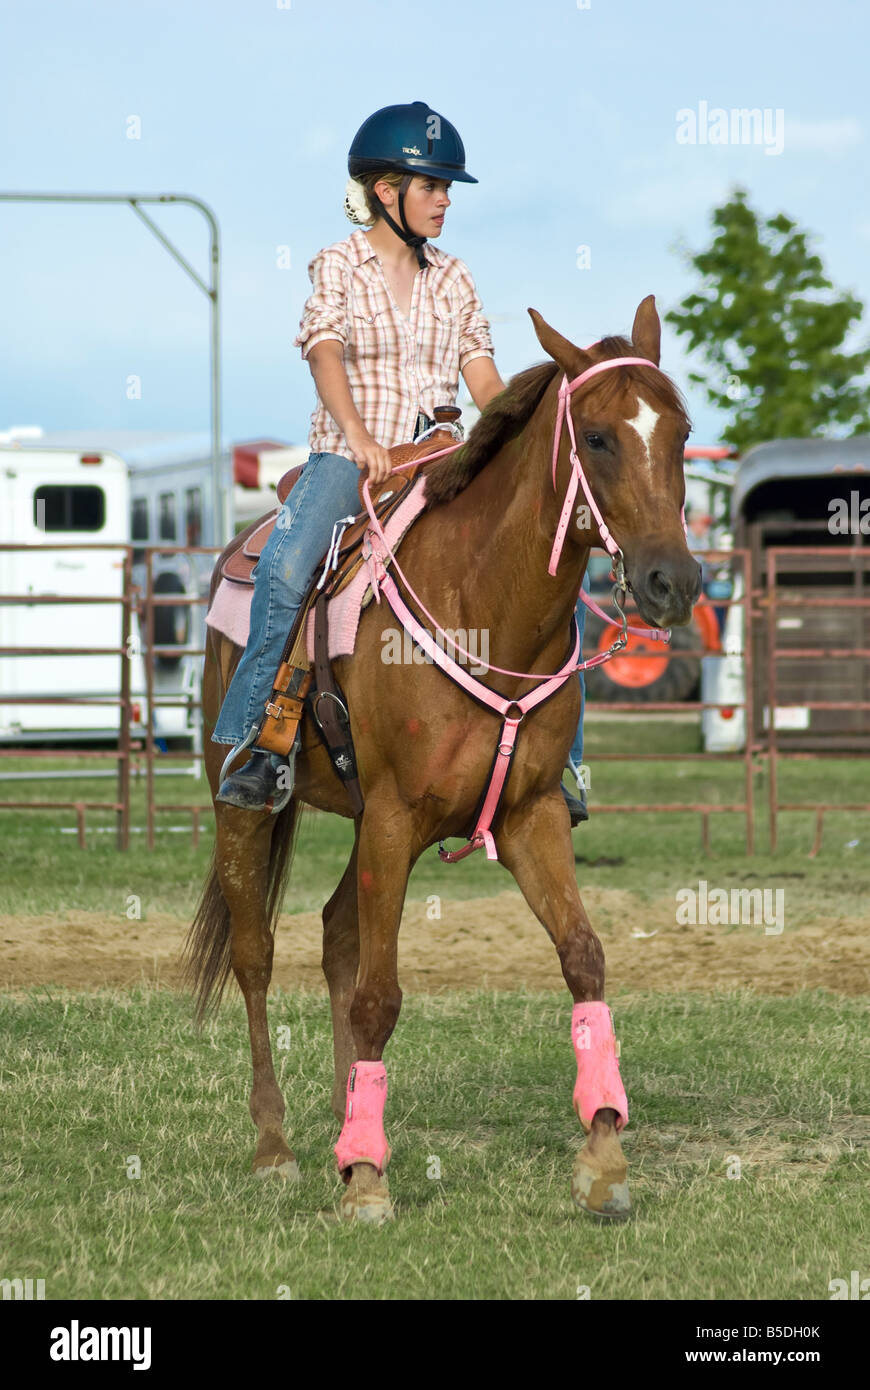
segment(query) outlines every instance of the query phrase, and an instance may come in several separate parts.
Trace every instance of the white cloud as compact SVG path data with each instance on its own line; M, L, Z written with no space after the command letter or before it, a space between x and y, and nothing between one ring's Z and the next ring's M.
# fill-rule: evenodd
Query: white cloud
M734 181L733 177L712 171L702 173L698 160L693 170L676 171L645 182L639 181L609 200L606 206L608 220L616 226L643 225L668 226L697 214L706 216L710 208L724 201Z
M821 151L829 154L842 152L855 146L864 139L860 123L854 118L823 121L804 121L786 116L785 131L785 153L796 150Z

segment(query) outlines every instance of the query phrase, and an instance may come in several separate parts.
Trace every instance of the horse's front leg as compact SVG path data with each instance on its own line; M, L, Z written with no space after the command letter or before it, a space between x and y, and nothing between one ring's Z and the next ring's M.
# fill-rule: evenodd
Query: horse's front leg
M528 904L555 943L565 980L573 996L572 1039L578 1066L573 1105L588 1138L575 1159L571 1189L574 1202L584 1210L606 1217L624 1217L630 1209L626 1162L618 1136L628 1119L627 1103L619 1072L610 1013L604 1001L604 952L584 910L576 882L568 811L558 790L506 813L497 841L499 857L514 876Z
M385 1170L391 1153L382 1127L387 1085L382 1053L399 1017L402 996L397 976L397 948L399 927L411 862L411 822L407 809L396 800L368 793L357 845L357 891L360 953L358 977L349 1012L355 1055L347 1076L345 1122L335 1150L341 1176L347 1185L339 1206L343 1219L380 1223L393 1216Z

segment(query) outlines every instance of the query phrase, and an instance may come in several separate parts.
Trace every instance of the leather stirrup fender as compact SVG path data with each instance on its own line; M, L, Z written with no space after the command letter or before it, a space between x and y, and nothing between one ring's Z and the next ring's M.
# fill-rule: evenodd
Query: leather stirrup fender
M256 740L255 747L285 756L290 754L304 710L304 702L312 683L310 669L291 666L286 660L279 669L271 698L266 704L264 715Z

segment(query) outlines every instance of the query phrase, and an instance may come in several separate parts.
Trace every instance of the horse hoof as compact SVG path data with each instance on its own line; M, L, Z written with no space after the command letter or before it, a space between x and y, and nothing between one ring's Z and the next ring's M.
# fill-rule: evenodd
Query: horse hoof
M375 1169L368 1165L363 1165L364 1171L362 1177L354 1173L342 1196L339 1206L341 1220L349 1222L357 1222L379 1225L394 1218L394 1212L389 1193L386 1177L379 1177Z
M291 1183L301 1182L301 1173L296 1159L282 1159L278 1156L272 1164L254 1164L254 1175L260 1179L267 1179L273 1177L277 1177Z
M340 1204L340 1214L343 1221L380 1225L394 1218L394 1212L389 1195L383 1196L371 1193L352 1195L348 1192L342 1198Z
M576 1155L572 1174L571 1189L572 1199L579 1208L593 1215L613 1219L625 1219L630 1213L630 1204L626 1164L616 1168L602 1169L591 1167L581 1152Z

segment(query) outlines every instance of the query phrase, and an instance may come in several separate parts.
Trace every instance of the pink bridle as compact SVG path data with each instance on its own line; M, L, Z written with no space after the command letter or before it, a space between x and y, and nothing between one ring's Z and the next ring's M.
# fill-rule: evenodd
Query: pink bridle
M552 470L554 492L561 435L566 417L571 445L569 453L571 472L549 560L548 573L555 576L578 488L582 488L604 546L614 562L614 603L621 617L622 633L608 650L577 665L580 646L576 627L572 654L558 672L548 675L510 671L479 660L446 634L416 594L401 569L381 527L371 501L368 479L363 482L362 492L371 523L367 531L368 550L364 550L377 603L382 592L396 616L412 638L442 670L473 697L502 716L503 723L492 774L474 832L465 848L450 853L441 845L438 850L443 862L454 862L478 848L485 846L488 858L498 859L491 827L512 760L518 729L526 713L556 693L569 676L610 659L625 646L627 632L667 642L671 632L653 628L629 628L618 595L627 592L623 553L611 535L592 494L577 451L570 397L581 385L604 370L620 366L645 365L660 371L656 363L640 357L621 357L595 364L569 382L566 373L561 383L554 435ZM387 567L391 562L411 597L439 635L461 656L497 673L542 682L535 691L512 702L462 670L433 640L404 602ZM453 452L463 445L457 444L398 466L395 473ZM611 621L581 588L580 599L607 622ZM508 716L512 708L520 711L519 718Z
M555 492L558 457L563 427L566 420L571 444L569 455L572 470L554 540L547 572L555 577L579 484L597 524L603 546L614 561L613 569L615 581L613 600L622 621L622 634L605 655L606 660L624 647L628 633L665 642L670 641L670 631L653 628L637 628L628 626L619 599L627 590L623 553L611 535L589 487L577 450L573 418L570 408L570 398L574 391L588 380L603 371L616 366L645 365L661 370L655 362L639 357L622 357L595 364L569 382L565 373L559 391L552 462L552 479ZM588 608L606 622L611 621L581 588L579 597ZM683 506L681 516L685 534L686 528Z
M614 541L591 492L577 452L573 418L570 409L570 396L585 382L603 371L616 366L645 365L660 370L651 360L638 357L626 357L606 360L590 367L570 382L565 373L559 391L552 462L552 478L555 491L559 448L564 424L566 420L571 444L569 454L572 470L550 557L548 573L555 577L579 482L595 520L605 549L618 562L625 562L620 548ZM649 629L650 633L660 633L660 629Z

